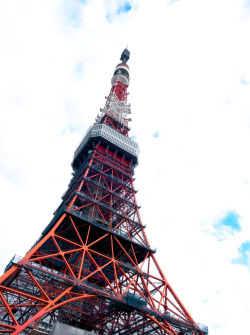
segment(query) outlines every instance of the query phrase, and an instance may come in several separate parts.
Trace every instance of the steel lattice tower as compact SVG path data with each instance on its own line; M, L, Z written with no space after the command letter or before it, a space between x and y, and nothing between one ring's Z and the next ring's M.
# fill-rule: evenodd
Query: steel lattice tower
M57 321L105 335L132 334L204 335L208 333L207 327L196 324L168 282L155 258L155 251L149 245L139 213L133 181L134 168L137 164L139 150L136 142L129 138L129 123L130 106L127 102L127 88L129 84L129 68L127 64L130 54L126 48L121 55L122 63L118 64L111 81L112 87L104 108L97 117L95 124L90 127L74 154L72 165L73 177L52 220L42 233L40 238L23 258L15 256L0 279L0 334L28 334L42 323L52 324Z

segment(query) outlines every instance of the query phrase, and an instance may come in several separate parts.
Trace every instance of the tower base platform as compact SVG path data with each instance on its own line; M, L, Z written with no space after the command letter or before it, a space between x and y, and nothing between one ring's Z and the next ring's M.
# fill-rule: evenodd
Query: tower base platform
M40 326L37 330L33 330L28 334L31 335L76 335L92 335L97 334L92 331L91 332L86 330L81 329L74 327L58 322L56 322L52 327L50 331L42 327L40 329Z

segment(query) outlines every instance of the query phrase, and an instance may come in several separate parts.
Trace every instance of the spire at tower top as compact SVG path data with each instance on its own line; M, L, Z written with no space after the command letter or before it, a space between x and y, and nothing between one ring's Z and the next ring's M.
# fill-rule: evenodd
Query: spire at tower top
M121 55L120 61L121 60L123 64L126 64L130 57L130 52L127 48L127 46L123 51Z

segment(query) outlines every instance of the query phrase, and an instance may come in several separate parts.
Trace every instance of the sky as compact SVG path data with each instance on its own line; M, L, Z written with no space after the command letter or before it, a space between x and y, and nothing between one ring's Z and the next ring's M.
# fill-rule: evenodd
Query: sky
M132 107L131 135L140 147L139 165L135 170L135 185L138 190L137 198L143 223L147 225L146 233L152 246L157 248L156 256L167 279L191 315L197 322L208 325L210 335L227 335L245 333L250 317L250 61L250 0L116 0L60 0L1 0L0 5L0 207L1 217L0 248L0 273L15 254L24 256L51 219L71 178L71 163L74 151L88 128L104 104L111 87L110 81L123 49L128 45L131 55L129 62L131 79L129 101Z

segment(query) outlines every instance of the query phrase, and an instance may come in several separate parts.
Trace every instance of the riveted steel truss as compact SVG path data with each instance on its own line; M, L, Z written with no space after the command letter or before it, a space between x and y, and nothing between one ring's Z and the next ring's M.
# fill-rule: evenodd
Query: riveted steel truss
M128 136L128 130L129 132L128 123L132 119L128 118L128 114L131 114L130 105L131 104L127 104L127 86L120 81L118 79L112 87L109 95L107 98L104 108L100 110L102 115L98 115L96 120L99 124L101 122L111 126L113 128L125 135Z
M164 335L207 335L207 329L196 324L167 281L155 257L155 252L149 244L139 212L134 185L133 170L137 163L138 147L128 136L128 116L131 107L127 103L127 86L117 79L113 85L105 106L96 120L97 124L90 129L76 150L72 166L74 171L72 179L52 220L42 233L40 238L23 258L15 256L0 279L0 334L28 334L33 329L38 329L41 323L50 325L57 321L105 335L153 334Z
M115 155L115 153L102 146L101 142L93 143L94 148L86 160L83 169L75 175L52 222L45 233L23 259L13 259L11 268L1 277L0 294L0 332L12 334L28 333L41 319L58 320L103 334L198 334L202 333L176 295L164 276L149 245L139 213L133 182L133 170L129 161Z

